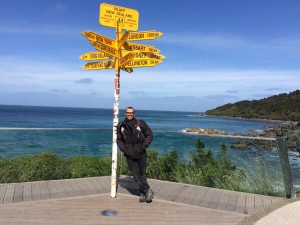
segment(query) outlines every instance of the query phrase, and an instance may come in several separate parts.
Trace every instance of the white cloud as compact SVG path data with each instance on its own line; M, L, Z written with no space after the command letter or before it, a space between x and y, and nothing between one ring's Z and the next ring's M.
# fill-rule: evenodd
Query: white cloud
M185 104L190 107L194 107L198 101L202 108L197 107L202 111L205 108L247 99L257 99L285 92L289 92L299 89L300 79L300 71L286 70L279 71L263 70L210 70L196 71L178 70L160 71L158 67L155 71L150 70L136 70L131 74L121 71L121 101L130 102L135 97L141 106L150 108L168 106L168 108L175 108L177 104ZM98 101L91 99L103 98L108 99L113 97L114 89L114 70L92 71L86 71L79 65L74 69L74 65L39 62L37 67L37 61L27 59L0 57L2 64L0 71L0 95L9 97L12 101L16 101L18 95L23 101L34 101L35 95L40 95L40 103L49 97L49 102L58 102L53 100L59 98L63 99L68 98L68 103L75 102L78 104L87 105L88 96L94 96L89 100L94 103ZM142 101L149 99L148 105ZM158 103L165 100L166 104Z

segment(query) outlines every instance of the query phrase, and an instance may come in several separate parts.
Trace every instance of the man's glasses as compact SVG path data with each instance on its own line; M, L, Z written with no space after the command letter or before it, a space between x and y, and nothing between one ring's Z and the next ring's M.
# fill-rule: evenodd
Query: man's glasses
M134 115L134 112L126 112L127 115Z

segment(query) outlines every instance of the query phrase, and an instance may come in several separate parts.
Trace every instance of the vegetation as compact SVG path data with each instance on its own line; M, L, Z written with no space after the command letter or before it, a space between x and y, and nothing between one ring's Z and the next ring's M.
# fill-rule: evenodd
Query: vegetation
M265 119L276 120L293 121L300 122L300 90L296 90L287 94L285 93L258 100L249 101L245 100L232 104L227 104L205 112L206 115L215 116L238 117L250 119Z
M235 164L231 161L224 143L221 147L219 152L215 157L211 150L205 148L204 143L200 140L196 140L195 151L190 152L190 160L186 163L180 162L176 149L171 150L167 155L159 156L157 151L151 150L148 151L148 162L147 173L149 178L204 186L269 195L284 196L283 185L277 185L283 183L277 176L275 180L280 180L274 187L274 176L268 173L261 160L258 164L254 164L255 168L247 169L255 172L248 177L243 170L238 170ZM66 159L60 158L55 154L50 152L43 152L33 156L24 156L16 158L4 158L0 160L0 183L9 183L33 181L44 180L63 179L85 177L103 176L111 174L111 158L101 158L90 156L77 156ZM119 156L118 162L118 174L130 175L128 168L123 156Z

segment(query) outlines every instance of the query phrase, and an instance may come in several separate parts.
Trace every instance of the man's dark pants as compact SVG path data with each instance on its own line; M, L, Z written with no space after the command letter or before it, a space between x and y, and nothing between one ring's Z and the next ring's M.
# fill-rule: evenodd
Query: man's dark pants
M142 193L145 193L150 187L147 182L146 169L147 158L147 154L146 153L137 159L131 159L127 158L127 160L128 166L132 174L133 178L135 181L139 186Z

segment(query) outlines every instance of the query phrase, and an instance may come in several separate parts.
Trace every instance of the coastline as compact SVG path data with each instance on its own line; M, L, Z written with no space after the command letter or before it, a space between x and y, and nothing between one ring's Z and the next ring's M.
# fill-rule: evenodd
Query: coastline
M251 139L264 140L275 141L276 139L277 138L269 137L253 136L240 135L224 134L207 134L194 132L190 132L185 130L185 134L186 133L196 134L202 136L220 137L222 137L236 138L245 139Z
M281 125L294 125L294 126L298 124L298 122L293 121L275 120L268 119L252 118L235 117L227 116L218 116L208 115L204 113L205 114L195 114L192 116L200 117L215 118L220 118L236 120L256 121L261 122L277 123Z

